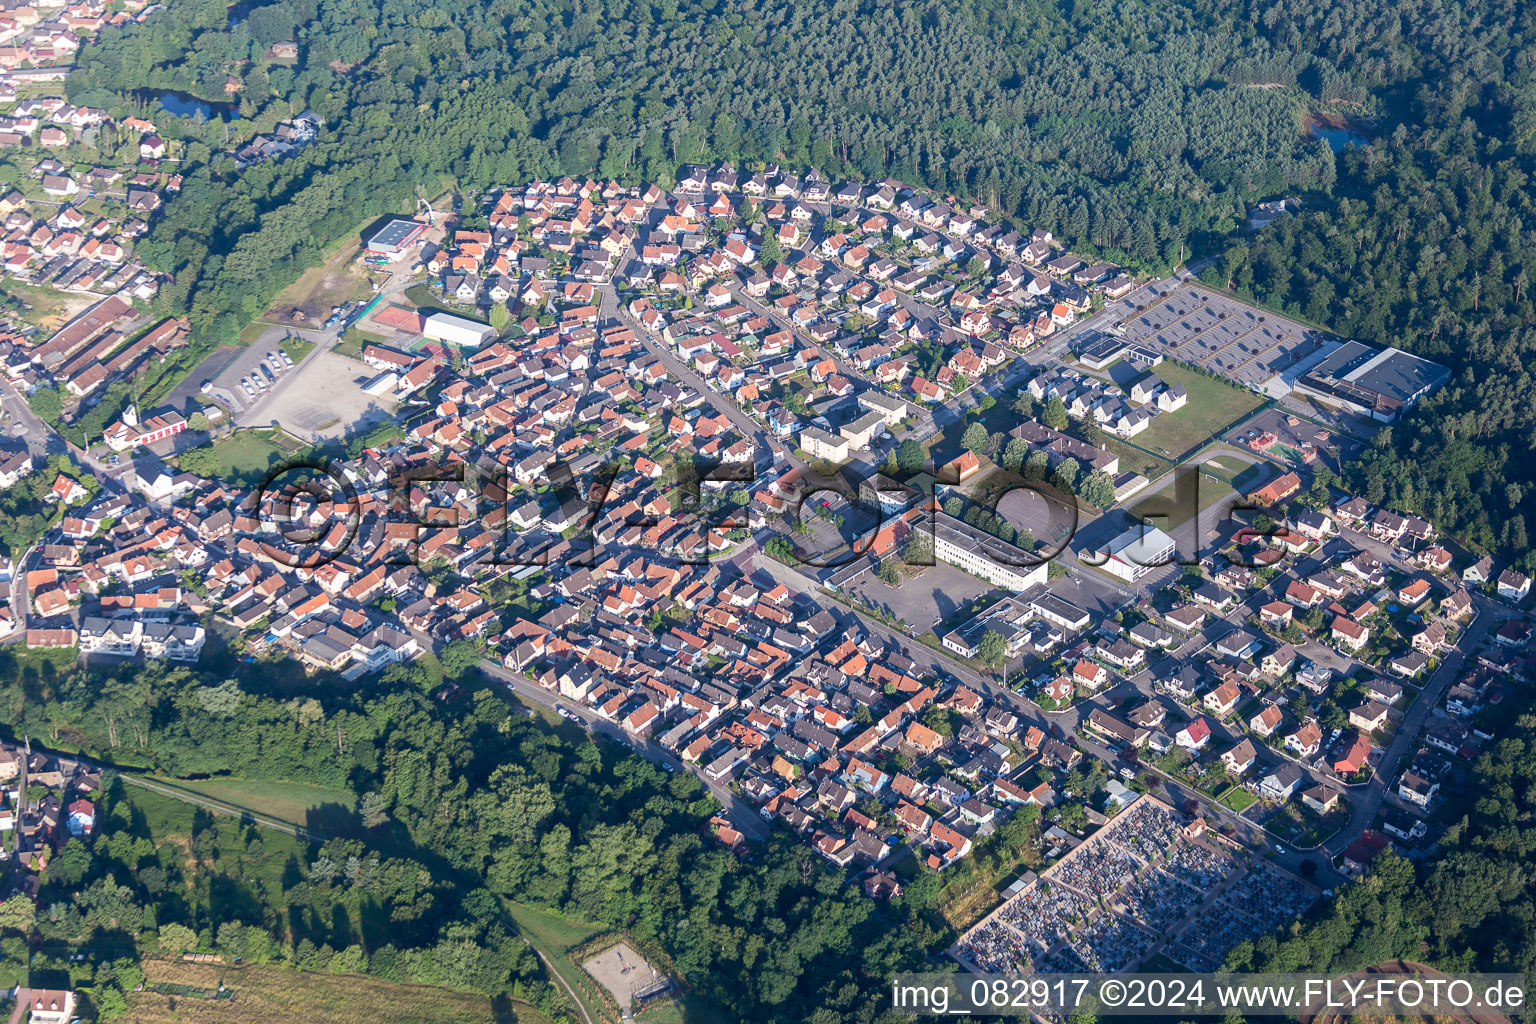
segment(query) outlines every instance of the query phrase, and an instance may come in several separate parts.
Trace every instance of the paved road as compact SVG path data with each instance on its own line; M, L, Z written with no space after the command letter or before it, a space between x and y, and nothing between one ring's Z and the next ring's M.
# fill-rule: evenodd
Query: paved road
M634 738L616 724L598 717L590 706L566 698L529 681L522 676L492 661L484 661L480 667L486 674L501 682L520 699L552 708L562 708L582 716L588 730L629 746L649 761L678 770L692 771L721 804L727 817L740 832L759 840L767 838L771 830L769 824L749 804L727 788L705 778L701 770L682 761L651 740Z
M1454 650L1448 654L1424 686L1417 700L1411 705L1378 763L1373 777L1360 797L1351 799L1351 814L1349 823L1323 847L1331 857L1337 857L1369 826L1378 812L1390 786L1396 781L1402 760L1417 749L1418 733L1428 715L1439 703L1452 683L1459 677L1468 652L1477 646L1496 622L1503 619L1498 613L1504 607L1478 594L1475 598L1477 609L1476 617L1463 634Z

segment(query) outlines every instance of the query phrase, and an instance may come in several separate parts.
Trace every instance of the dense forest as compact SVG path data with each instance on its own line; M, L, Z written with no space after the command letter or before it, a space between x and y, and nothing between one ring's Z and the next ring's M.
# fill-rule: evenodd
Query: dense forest
M1522 124L1536 108L1536 87L1527 86L1525 100L1495 107L1491 135L1470 118L1411 140L1406 133L1342 155L1338 200L1294 218L1284 218L1253 241L1235 243L1205 277L1328 327L1344 336L1407 349L1452 367L1452 383L1381 434L1351 475L1369 501L1425 512L1443 529L1530 568L1536 565L1526 523L1536 523L1536 465L1528 454L1536 444L1536 377L1536 306L1529 287L1536 272L1536 199L1529 182L1536 165L1536 135L1506 139L1508 124Z
M1185 255L1227 252L1208 277L1354 337L1408 347L1454 364L1456 383L1383 439L1359 470L1361 488L1396 506L1419 508L1472 541L1527 558L1526 506L1536 495L1529 460L1512 459L1536 434L1522 361L1531 344L1527 254L1534 243L1529 177L1536 138L1536 86L1527 60L1533 11L1517 3L1201 0L1172 4L972 0L963 4L673 0L572 6L562 0L305 0L229 8L219 0L186 0L86 46L67 86L74 100L151 114L165 134L181 138L185 186L138 248L150 266L176 274L160 305L191 317L196 343L178 357L187 367L212 345L228 341L331 242L447 183L471 189L566 173L669 183L683 161L813 164L830 176L895 177L979 200L1028 227L1047 227L1072 246L1155 271ZM289 160L237 170L226 150L307 106L325 119L321 140ZM184 120L145 105L153 89L176 88L218 100L231 72L244 84L228 120ZM1384 138L1338 158L1304 126L1318 108L1373 122ZM1236 244L1251 201L1287 192L1305 197L1309 212ZM271 59L270 45L294 41L298 59Z
M393 667L360 689L262 664L234 668L237 678L152 664L105 671L18 655L0 651L0 717L14 736L176 774L227 771L246 779L298 779L355 794L358 838L301 845L289 867L261 868L286 837L204 817L194 829L193 852L204 867L194 875L124 798L120 779L104 796L104 821L89 845L75 842L47 867L35 925L45 953L31 965L44 980L63 972L110 1004L132 952L164 952L170 925L177 944L317 968L357 971L496 994L513 990L550 997L502 902L512 899L618 929L664 952L690 986L739 1020L826 1024L879 1019L888 973L927 965L933 938L920 922L901 928L908 911L864 899L796 838L781 833L743 862L704 834L714 803L691 773L669 775L620 746L594 743L570 725L561 735L485 687L450 708L430 695L442 684L419 665ZM26 944L0 945L0 959L26 956Z
M1345 62L1350 71L1270 41L1264 14L1202 5L833 3L617 3L576 8L560 2L384 3L308 0L255 7L233 25L221 0L185 0L139 25L104 30L67 83L74 100L152 114L164 133L183 138L184 189L138 249L151 265L177 274L165 305L190 312L199 340L227 340L327 244L424 189L485 187L564 173L670 183L682 161L726 159L814 164L829 176L897 177L977 198L1077 244L1148 267L1165 267L1197 241L1223 238L1240 224L1247 199L1277 190L1329 188L1335 175L1332 153L1304 130L1308 88L1329 99L1362 101L1392 59L1369 50ZM326 120L322 140L290 160L235 171L228 145L307 107ZM217 100L228 72L240 74L245 86L232 121L185 121L144 105L146 90L175 87ZM297 62L267 60L267 47L285 39L300 44Z

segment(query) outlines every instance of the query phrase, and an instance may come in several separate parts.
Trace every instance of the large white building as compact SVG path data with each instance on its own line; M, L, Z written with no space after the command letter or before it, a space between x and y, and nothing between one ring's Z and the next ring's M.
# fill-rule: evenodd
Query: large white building
M814 426L806 426L800 433L800 446L812 459L824 459L838 464L847 460L849 443L847 439Z
M1175 541L1161 529L1147 525L1134 526L1118 536L1102 551L1084 553L1089 564L1095 564L1114 575L1129 582L1135 582L1152 570L1172 563L1175 551Z
M1048 580L1048 563L1037 559L1019 547L969 525L942 512L935 512L933 526L934 557L999 586L1022 591ZM915 528L923 530L924 526L920 521Z
M422 335L429 340L439 341L461 348L475 349L496 335L496 330L489 325L444 312L436 312L426 317L423 323Z

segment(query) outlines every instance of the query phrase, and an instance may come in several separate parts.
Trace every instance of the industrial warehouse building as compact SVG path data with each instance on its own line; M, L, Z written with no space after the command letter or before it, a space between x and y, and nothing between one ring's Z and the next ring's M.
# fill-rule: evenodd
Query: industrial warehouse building
M1450 369L1398 349L1377 350L1358 342L1349 340L1297 381L1295 390L1324 402L1384 422L1390 422L1421 397L1437 389L1450 378Z
M366 254L370 256L382 256L393 260L397 259L412 247L422 236L428 226L413 219L401 218L394 218L382 225L366 242Z
M485 342L495 337L497 331L489 325L443 312L436 312L425 318L422 325L422 336L429 341L438 341L461 348L476 349Z

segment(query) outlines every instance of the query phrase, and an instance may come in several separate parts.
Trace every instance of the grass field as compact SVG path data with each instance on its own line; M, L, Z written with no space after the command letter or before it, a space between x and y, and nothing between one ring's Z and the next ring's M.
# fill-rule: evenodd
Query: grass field
M296 309L302 314L307 326L318 328L330 314L333 307L349 301L369 298L373 294L370 280L356 260L361 243L355 236L347 236L348 240L333 252L329 253L325 262L303 272L297 280L277 296L265 318L277 323L295 323L290 314Z
M1106 437L1103 443L1107 450L1120 456L1120 472L1134 472L1146 477L1150 480L1156 479L1173 468L1174 463L1136 448L1112 437Z
M365 331L354 327L347 330L340 340L329 350L336 354L361 361L363 348L371 344L383 344L386 339L383 335ZM296 362L298 357L294 356Z
M447 311L454 314L478 316L478 310L474 307L445 301L433 293L426 283L422 282L407 288L404 293L405 298L413 305L422 309Z
M1167 530L1183 525L1197 514L1225 500L1235 492L1230 482L1231 473L1207 472L1205 467L1200 467L1197 476L1193 467L1160 490L1135 502L1129 509L1132 514L1145 518L1155 518L1161 528Z
M240 430L212 444L213 450L218 460L218 471L222 477L234 479L258 479L275 462L297 451L298 447L286 436L271 430Z
M357 1024L482 1024L516 1021L520 1024L548 1024L548 1018L535 1008L522 1003L499 1009L483 996L427 986L398 984L358 975L331 975L270 966L205 965L146 960L143 967L150 982L166 982L216 990L220 982L234 991L234 997L217 1001L144 992L128 994L130 1011L121 1019L132 1024Z
M1220 802L1225 806L1237 813L1241 813L1258 801L1257 797L1243 788L1237 787L1227 793Z
M315 343L301 336L291 335L281 341L279 347L296 364L303 360L315 347Z
M236 778L215 778L203 780L164 780L176 787L251 811L301 825L305 824L309 811L324 804L338 804L350 808L357 800L351 792L291 782L249 780Z
M1177 364L1165 361L1153 371L1167 383L1184 385L1190 399L1185 407L1173 413L1161 413L1154 417L1149 427L1135 438L1137 446L1156 452L1166 449L1175 460L1263 405L1263 398L1239 387L1204 376Z

